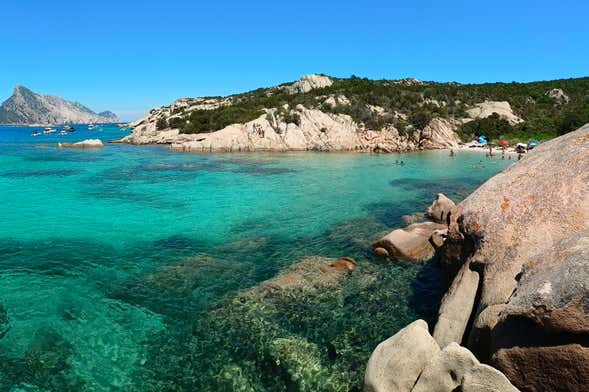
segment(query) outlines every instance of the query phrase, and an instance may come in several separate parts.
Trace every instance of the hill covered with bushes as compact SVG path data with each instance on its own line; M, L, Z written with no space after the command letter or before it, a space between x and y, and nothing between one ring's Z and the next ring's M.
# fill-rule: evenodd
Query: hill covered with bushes
M353 76L349 78L333 78L322 75L306 75L299 81L225 97L183 98L168 106L152 110L149 116L139 122L153 122L157 130L177 129L184 134L203 133L219 130L231 124L248 122L257 119L270 109L274 109L284 122L297 124L299 119L295 108L299 105L329 113L349 115L363 129L378 131L393 127L401 134L425 128L433 118L444 118L454 124L456 133L465 141L476 135L485 134L491 139L503 138L514 141L525 140L529 138L548 139L571 131L589 122L589 77L525 83L497 83L471 84L424 82L413 79L391 80L373 80ZM493 113L494 105L505 104L507 113ZM479 114L472 112L479 105Z

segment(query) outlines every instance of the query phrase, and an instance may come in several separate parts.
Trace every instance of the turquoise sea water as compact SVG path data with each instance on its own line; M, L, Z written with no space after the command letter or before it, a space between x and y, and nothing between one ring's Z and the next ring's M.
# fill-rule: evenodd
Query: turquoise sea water
M211 312L219 312L238 290L251 287L308 255L355 257L359 266L328 313L318 304L312 308L317 317L303 326L287 320L278 332L319 346L322 365L359 368L374 345L417 317L433 318L440 294L434 265L386 264L371 257L367 246L385 232L403 224L401 216L425 209L439 191L459 201L489 177L505 168L511 161L489 160L479 153L460 152L452 160L445 151L393 155L314 153L256 154L173 154L164 147L108 145L103 150L81 151L54 148L57 140L74 141L89 138L112 140L125 135L114 126L88 132L84 126L66 137L54 135L31 138L31 128L0 127L0 305L0 349L0 390L86 390L90 391L147 390L215 390L237 388L221 387L222 364L234 364L241 369L263 369L265 358L254 355L246 361L235 346L246 352L261 348L232 330L212 329ZM269 371L269 376L256 380L256 390L293 390L283 373ZM335 336L319 330L331 324L345 327L351 337L338 347ZM359 388L357 375L348 382L350 391ZM386 320L387 325L364 324L366 319ZM390 294L386 301L375 295L379 290ZM170 278L169 270L180 265L179 273Z

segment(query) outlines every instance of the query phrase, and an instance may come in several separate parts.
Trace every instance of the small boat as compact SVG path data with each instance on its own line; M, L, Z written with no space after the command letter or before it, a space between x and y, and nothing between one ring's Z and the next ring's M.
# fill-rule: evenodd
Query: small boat
M65 130L61 130L63 131L60 131L60 136L65 136L69 133Z
M96 127L97 126L93 124L89 124L91 125L88 125L88 130L91 131L89 130L94 130Z
M64 128L67 132L75 132L75 128L71 126L68 126Z
M33 137L37 137L41 135L41 132L37 131L33 132L32 132L31 136Z
M45 128L43 132L43 134L51 134L56 132L57 131L53 128Z

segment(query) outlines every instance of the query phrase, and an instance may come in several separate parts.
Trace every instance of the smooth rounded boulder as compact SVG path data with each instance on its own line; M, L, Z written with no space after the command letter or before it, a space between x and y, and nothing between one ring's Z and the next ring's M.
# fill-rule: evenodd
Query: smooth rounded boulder
M431 359L439 354L440 348L428 332L428 324L422 320L417 320L401 330L395 335L379 344L373 352L368 362L365 374L364 392L392 392L411 391L417 379Z
M418 261L430 259L434 255L435 249L430 240L434 231L439 230L444 230L447 226L431 222L415 223L403 229L398 229L393 231L373 244L372 248L376 255L388 255L388 257L399 260Z

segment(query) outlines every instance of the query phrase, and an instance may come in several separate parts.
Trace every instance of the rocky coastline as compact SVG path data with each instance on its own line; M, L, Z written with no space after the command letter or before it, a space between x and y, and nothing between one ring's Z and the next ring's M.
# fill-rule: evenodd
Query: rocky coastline
M182 134L178 129L157 130L154 122L142 123L132 123L133 132L119 142L139 145L150 144L168 144L171 150L177 152L244 152L267 151L281 152L286 151L349 151L372 152L406 152L427 149L436 149L457 148L460 140L454 131L456 126L446 119L437 118L432 120L423 130L405 134L392 127L379 131L369 130L358 124L348 115L327 113L300 105L293 109L299 119L299 124L286 122L276 114L276 110L270 110L255 120L242 124L234 124L215 132L196 134Z
M445 226L434 230L423 230L425 223L414 224L405 229L396 230L373 245L374 254L395 259L420 260L435 252L441 266L446 289L432 337L425 321L416 321L377 347L367 366L364 390L368 392L417 391L498 391L584 391L589 383L589 293L587 284L589 269L589 124L576 131L543 144L521 161L488 181L457 206L440 194L428 210L429 217ZM414 234L416 224L422 229L419 235Z
M134 131L117 142L140 145L149 144L167 144L173 152L243 152L266 151L353 151L386 153L455 148L460 145L460 138L456 132L462 124L494 116L511 126L524 122L513 110L509 102L488 100L467 105L457 100L451 104L466 108L458 115L448 115L443 109L451 103L431 99L417 93L414 112L423 114L423 118L412 120L411 114L364 102L356 102L340 93L329 93L329 89L337 81L324 75L305 75L297 82L254 92L225 97L211 98L181 98L169 105L151 110L148 115L129 124ZM277 106L265 106L243 121L221 122L223 126L219 126L217 116L226 116L233 119L241 118L237 113L247 111L252 102L263 102L279 94L290 103L271 104ZM389 82L397 86L425 86L426 83L413 80ZM352 117L348 112L362 112L361 116ZM436 109L446 115L431 115Z

